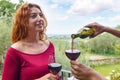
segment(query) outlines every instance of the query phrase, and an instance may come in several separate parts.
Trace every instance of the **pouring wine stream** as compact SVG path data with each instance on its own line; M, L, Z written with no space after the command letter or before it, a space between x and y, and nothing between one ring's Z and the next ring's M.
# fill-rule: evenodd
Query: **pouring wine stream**
M74 48L74 39L72 39L71 45L71 49L65 50L65 53L68 58L68 59L72 60L76 60L79 56L81 52L79 51L81 50L75 49ZM72 80L75 80L74 76Z

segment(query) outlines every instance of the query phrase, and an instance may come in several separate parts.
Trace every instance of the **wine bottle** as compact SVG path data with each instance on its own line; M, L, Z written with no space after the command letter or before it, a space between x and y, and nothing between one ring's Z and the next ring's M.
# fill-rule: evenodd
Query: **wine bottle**
M91 28L85 27L81 29L80 29L77 34L73 34L72 33L71 38L74 39L78 37L83 39L88 37L89 36L93 35L95 31L94 28Z

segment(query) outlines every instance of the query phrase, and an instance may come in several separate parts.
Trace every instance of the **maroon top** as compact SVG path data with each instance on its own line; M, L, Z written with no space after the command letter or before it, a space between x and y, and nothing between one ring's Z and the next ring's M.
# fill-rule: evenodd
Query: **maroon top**
M17 50L11 47L8 49L5 60L3 70L2 76L2 80L33 80L41 77L48 73L49 73L48 66L48 56L52 54L53 56L54 54L54 47L52 43L50 42L49 46L43 53L35 54L27 54L23 52Z

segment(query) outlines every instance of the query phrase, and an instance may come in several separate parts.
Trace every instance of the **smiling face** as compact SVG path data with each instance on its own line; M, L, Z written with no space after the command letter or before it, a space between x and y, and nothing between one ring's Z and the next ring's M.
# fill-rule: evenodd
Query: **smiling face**
M12 38L11 36L12 40L13 44L14 43L20 40L24 39L32 34L35 35L37 33L39 37L39 40L44 40L45 38L45 34L47 26L47 20L44 14L43 14L41 9L39 5L31 3L25 3L21 5L16 11L15 20L14 18L13 25Z
M31 10L29 20L29 31L30 31L34 32L32 31L38 32L42 32L44 27L44 21L42 20L44 20L42 11L41 11L37 8L36 7L32 7Z

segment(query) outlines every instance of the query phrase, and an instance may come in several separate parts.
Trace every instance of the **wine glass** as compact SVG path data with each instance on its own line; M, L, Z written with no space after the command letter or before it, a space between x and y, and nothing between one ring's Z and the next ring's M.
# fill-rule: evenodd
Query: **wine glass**
M73 50L69 49L70 50L65 50L65 53L67 57L71 60L75 60L79 57L80 53L80 50L74 49ZM72 80L77 80L73 75Z
M72 39L71 46L71 50L70 48L65 50L65 53L68 58L68 59L72 60L76 60L79 56L81 52L79 51L81 50L76 49L77 46L75 42L74 43L74 39ZM72 80L77 80L73 75Z
M79 52L81 51L77 49L78 47L77 41L73 39L72 40L70 43L67 43L67 49L65 51L66 56L71 60L76 60L79 56L81 52ZM71 50L70 48L71 46ZM69 44L70 44L70 45L69 46Z
M51 73L55 75L61 70L62 66L60 63L56 62L55 63L55 59L53 55L49 55L48 64L48 68Z
M76 60L79 56L81 52L79 51L81 50L73 49L74 50L70 49L69 50L65 50L65 53L67 57L71 60Z

